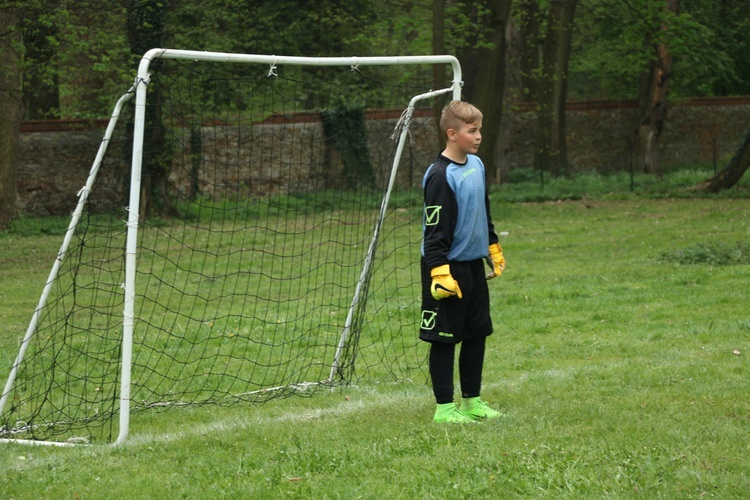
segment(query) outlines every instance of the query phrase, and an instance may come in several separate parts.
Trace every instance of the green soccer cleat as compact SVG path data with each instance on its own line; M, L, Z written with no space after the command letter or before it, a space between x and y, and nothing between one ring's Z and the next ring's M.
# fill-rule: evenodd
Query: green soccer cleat
M444 404L438 404L433 420L439 423L457 423L461 424L466 423L476 423L476 421L471 417L459 411L455 403L448 403Z
M474 397L472 398L464 398L462 401L461 406L459 411L463 414L475 420L505 417L505 414L492 408L478 397Z

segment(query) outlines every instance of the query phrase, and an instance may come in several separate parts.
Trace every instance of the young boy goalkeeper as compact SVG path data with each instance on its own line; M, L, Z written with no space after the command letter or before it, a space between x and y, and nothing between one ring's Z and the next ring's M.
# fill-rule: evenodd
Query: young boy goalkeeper
M423 239L421 251L422 309L420 339L430 343L429 368L437 408L434 417L435 422L460 423L503 416L480 398L486 338L493 332L487 279L502 275L506 263L491 218L483 163L476 154L481 141L482 113L471 104L461 101L452 101L443 109L440 125L446 139L446 147L426 172L423 181L424 196ZM461 343L458 365L462 399L459 407L454 402L454 379L455 347ZM490 255L493 271L485 275L485 259Z

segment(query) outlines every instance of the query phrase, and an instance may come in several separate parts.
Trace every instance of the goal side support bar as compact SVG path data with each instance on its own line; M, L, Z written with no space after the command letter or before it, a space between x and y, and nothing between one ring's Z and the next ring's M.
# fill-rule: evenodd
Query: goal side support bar
M78 193L79 200L73 213L63 241L51 270L37 306L20 346L19 352L13 365L0 399L0 413L1 415L16 379L18 368L24 359L26 351L37 326L40 315L46 303L54 281L57 277L64 258L67 252L76 228L80 220L90 192L97 177L100 167L124 104L134 96L134 87L131 87L117 102L115 106L91 169L85 185ZM21 442L28 442L23 440L12 440L0 439L0 442L8 441ZM67 443L44 443L48 444L63 445Z
M397 124L394 136L398 133L398 142L387 187L382 200L379 214L356 289L345 322L329 377L328 382L332 382L340 366L341 356L351 331L355 311L360 299L363 286L368 282L371 268L380 233L396 178L405 143L409 132L408 128L417 102L436 97L452 92L454 100L458 100L460 96L460 88L455 85L450 88L418 95L411 99L408 107L404 112Z

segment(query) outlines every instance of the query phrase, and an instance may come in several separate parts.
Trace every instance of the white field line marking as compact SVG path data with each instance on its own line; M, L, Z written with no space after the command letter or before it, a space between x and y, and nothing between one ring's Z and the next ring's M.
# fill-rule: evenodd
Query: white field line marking
M331 407L307 409L300 411L292 411L276 416L271 417L264 415L262 406L253 408L248 407L248 414L241 416L234 416L224 419L197 426L191 425L175 433L153 434L131 434L122 446L126 447L169 442L186 438L197 435L211 435L215 433L240 430L254 427L260 424L267 424L277 422L298 422L314 420L330 416L337 416L355 414L364 411L368 412L382 408L388 408L407 401L413 401L415 397L424 398L426 407L431 404L431 394L429 388L425 387L424 391L416 391L411 389L387 394L355 388L349 393L352 399L345 401L343 392L340 402Z

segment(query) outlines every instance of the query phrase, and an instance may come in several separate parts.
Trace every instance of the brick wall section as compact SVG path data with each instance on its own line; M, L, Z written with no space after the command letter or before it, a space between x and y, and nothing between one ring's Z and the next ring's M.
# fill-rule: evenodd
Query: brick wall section
M267 123L255 126L249 133L231 127L204 129L204 144L217 134L224 134L220 141L228 145L226 149L205 148L202 160L204 177L218 180L219 184L251 195L270 194L290 189L339 187L330 183L330 173L343 169L335 154L318 142L322 132L322 125L313 117L307 117L294 124ZM107 120L93 121L28 121L21 125L17 205L19 215L35 216L69 214L79 200L76 195L85 184L103 137ZM660 145L663 166L713 162L715 140L719 169L723 166L739 144L750 125L750 96L744 97L697 99L670 106ZM569 160L575 171L617 172L628 169L628 147L636 112L633 102L589 101L569 103L567 116ZM90 200L93 206L110 199L127 200L122 181L128 175L129 159L124 139L113 138ZM506 157L510 169L532 166L534 115L532 106L518 106L512 113L509 148ZM435 147L434 123L430 117L415 117L423 127L414 127L415 151L428 156L418 156L417 165L412 161L399 172L400 181L417 185ZM178 161L169 179L184 193L190 189L190 151L178 151ZM270 143L290 140L299 147L285 158L269 157ZM372 136L378 136L392 130L398 116L373 117ZM227 172L213 171L211 166L226 162L234 167ZM200 187L204 195L211 196L214 189L207 184ZM383 152L373 145L370 155L377 156ZM380 181L387 177L388 171L377 171ZM373 159L374 166L383 163Z

